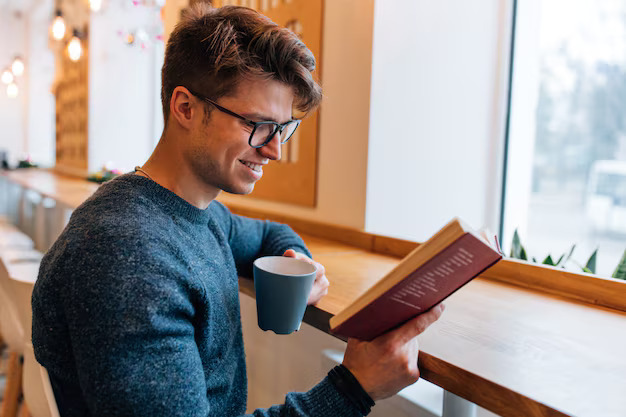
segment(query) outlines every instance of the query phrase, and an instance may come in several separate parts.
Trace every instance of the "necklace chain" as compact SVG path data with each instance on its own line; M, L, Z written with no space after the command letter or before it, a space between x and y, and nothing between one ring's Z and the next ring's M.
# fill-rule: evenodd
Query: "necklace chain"
M134 172L139 172L143 173L146 177L154 182L155 182L153 178L140 166L136 166L134 170L136 171Z

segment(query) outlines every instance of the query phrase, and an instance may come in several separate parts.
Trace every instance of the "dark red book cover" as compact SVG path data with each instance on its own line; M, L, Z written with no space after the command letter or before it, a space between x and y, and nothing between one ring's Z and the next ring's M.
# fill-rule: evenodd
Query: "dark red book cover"
M336 334L366 340L370 340L391 329L428 310L448 297L503 257L475 235L466 233L409 275L336 328L331 331Z

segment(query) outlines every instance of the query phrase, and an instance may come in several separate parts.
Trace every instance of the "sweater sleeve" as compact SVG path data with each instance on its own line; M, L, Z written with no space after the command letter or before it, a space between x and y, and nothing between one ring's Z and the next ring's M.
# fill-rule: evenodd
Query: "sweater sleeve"
M252 264L257 257L274 255L280 256L288 249L293 249L310 257L313 257L302 239L287 225L269 221L250 218L233 214L219 202L214 201L211 206L215 205L214 209L215 217L222 227L230 245L239 275L247 277L252 277Z
M284 416L305 417L325 417L329 416L342 417L359 417L364 416L357 409L343 394L339 393L327 376L312 389L305 393L291 393L287 394L284 405L275 405L266 409L257 409L249 416L260 417L280 417Z

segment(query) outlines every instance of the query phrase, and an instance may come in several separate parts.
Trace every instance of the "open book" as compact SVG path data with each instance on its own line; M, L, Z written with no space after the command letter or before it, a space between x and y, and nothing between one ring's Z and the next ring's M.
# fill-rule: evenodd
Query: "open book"
M330 319L331 332L341 336L353 337L363 340L370 340L387 331L432 308L502 258L499 247L494 247L460 220L455 218L428 240L410 253L390 272L343 310Z

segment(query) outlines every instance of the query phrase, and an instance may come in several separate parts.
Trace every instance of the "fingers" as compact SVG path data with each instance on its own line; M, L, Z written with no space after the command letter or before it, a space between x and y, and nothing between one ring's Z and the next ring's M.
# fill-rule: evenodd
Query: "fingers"
M318 283L318 287L320 290L320 295L323 296L327 294L328 293L328 289L330 284L329 281L325 275L324 275L320 278L319 279Z
M325 274L325 269L323 265L319 263L313 261L312 263L316 268L316 275L314 285L318 287L319 288L327 289L329 285L329 282Z
M310 264L316 267L317 271L316 276L316 281L321 276L325 274L325 268L319 263L308 257L307 255L297 252L293 249L289 249L284 252L283 256L290 257L305 261Z
M329 282L325 275L318 275L313 285L307 304L312 305L310 304L315 304L323 297L328 294Z
M284 252L283 256L288 257L290 257L305 261L311 264L317 266L321 265L314 261L306 255L295 251L294 249L289 249Z
M307 304L315 304L328 293L329 282L325 274L325 269L323 265L315 261L304 254L297 252L293 249L289 249L284 252L283 256L290 257L305 261L310 264L316 267L316 274L314 283Z
M412 319L397 329L392 331L389 335L400 343L406 343L418 335L422 333L441 316L445 308L444 304L439 304L426 312Z

